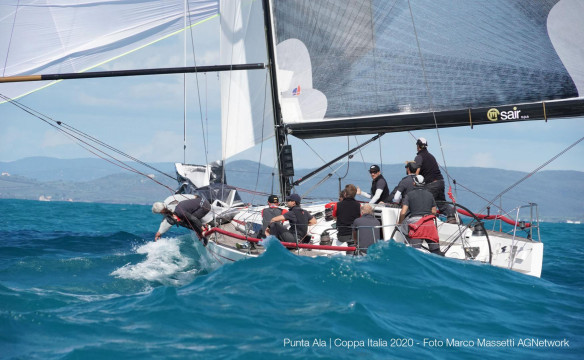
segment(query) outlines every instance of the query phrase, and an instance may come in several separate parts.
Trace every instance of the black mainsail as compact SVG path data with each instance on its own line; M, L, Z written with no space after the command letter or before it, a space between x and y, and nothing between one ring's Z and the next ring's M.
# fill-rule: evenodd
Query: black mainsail
M294 42L294 49L275 52L280 77L291 81L279 80L278 97L282 106L283 121L289 134L301 138L309 138L405 131L441 127L467 126L577 116L584 114L584 86L581 18L584 14L584 3L571 0L544 0L533 3L501 0L454 2L445 0L427 1L396 0L392 1L356 0L340 3L328 1L275 1L271 2L274 15L276 49L287 43ZM299 59L302 45L310 61ZM322 93L322 99L316 102L312 91ZM294 62L303 62L311 68L303 68Z

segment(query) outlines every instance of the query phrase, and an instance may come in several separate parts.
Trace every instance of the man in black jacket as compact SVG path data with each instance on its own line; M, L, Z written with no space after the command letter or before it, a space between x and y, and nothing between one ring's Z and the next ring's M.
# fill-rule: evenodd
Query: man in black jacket
M417 155L415 158L415 162L418 167L416 171L416 175L422 175L426 181L425 189L429 191L437 202L440 213L446 215L448 223L456 223L454 208L446 203L445 192L445 183L438 164L435 158L427 149L428 144L426 138L419 138L416 143L417 147Z
M372 178L371 194L364 192L357 186L357 194L365 197L370 199L369 203L371 204L386 203L390 202L389 191L387 183L380 171L380 167L377 165L371 165L369 171Z
M284 242L307 242L311 239L307 237L308 229L308 225L316 225L316 220L313 215L300 207L301 197L297 194L292 194L287 197L287 206L289 207L289 211L284 214L272 218L269 226L266 231L266 236L273 235L277 237ZM286 229L280 221L289 220L290 228Z
M162 202L153 203L152 212L165 215L158 231L155 236L155 240L158 240L166 231L170 229L172 225L179 225L194 230L201 239L206 240L203 236L202 232L203 230L201 220L211 209L210 203L206 200L198 196L193 196L193 198L183 200L182 197L175 206L176 201L167 201L174 197L181 197L181 195L175 195Z

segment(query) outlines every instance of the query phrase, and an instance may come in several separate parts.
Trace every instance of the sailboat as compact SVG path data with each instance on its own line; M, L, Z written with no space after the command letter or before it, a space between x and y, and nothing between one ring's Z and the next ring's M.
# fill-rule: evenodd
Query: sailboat
M457 127L468 127L571 117L584 115L583 27L584 4L576 0L550 0L527 4L498 0L458 3L444 0L428 2L405 0L386 1L354 0L348 2L264 0L248 1L185 1L187 19L200 19L221 14L221 53L219 66L101 73L84 72L92 67L82 61L100 62L91 58L108 51L120 53L152 41L153 34L169 33L180 27L181 1L155 1L134 3L141 11L131 10L127 2L91 1L105 12L118 11L131 33L110 29L93 46L68 49L65 55L42 62L25 52L21 61L6 61L3 81L55 80L80 77L123 76L178 72L219 71L221 78L222 156L227 159L270 138L275 138L280 194L284 198L309 178L358 149L351 149L312 173L295 180L293 156L288 136L307 139L371 134L373 142L386 133ZM536 204L519 207L510 219L506 211L484 215L454 204L470 220L452 225L437 219L441 250L446 257L478 261L537 277L541 276L543 245L539 236L539 218ZM238 207L238 214L228 223L209 230L209 251L227 262L258 255L261 250L236 245L258 240L251 236L257 229L261 207ZM287 244L301 256L343 255L348 249L336 242L334 222L327 214L327 203L304 206L319 219L310 230L310 244ZM375 207L375 215L381 222L383 240L408 244L408 239L395 229L400 208L388 204ZM82 69L83 73L51 74L53 64L73 63L78 55L82 62L71 70ZM1 93L13 99L30 91L31 82L21 82L28 88L0 88ZM486 230L484 219L509 222L511 230ZM7 16L2 19L3 30L16 23ZM44 0L43 4L56 11L50 0ZM528 212L527 221L520 217L520 210Z

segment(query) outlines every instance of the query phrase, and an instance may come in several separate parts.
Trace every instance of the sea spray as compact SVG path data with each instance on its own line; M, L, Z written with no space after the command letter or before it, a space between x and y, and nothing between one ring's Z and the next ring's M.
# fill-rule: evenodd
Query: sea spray
M178 237L162 238L155 242L148 242L135 248L135 252L146 256L143 260L135 264L129 263L112 272L111 275L124 279L141 280L158 283L169 286L178 286L187 284L193 280L197 275L211 271L218 265L209 256L198 240L193 239L194 235L189 234Z

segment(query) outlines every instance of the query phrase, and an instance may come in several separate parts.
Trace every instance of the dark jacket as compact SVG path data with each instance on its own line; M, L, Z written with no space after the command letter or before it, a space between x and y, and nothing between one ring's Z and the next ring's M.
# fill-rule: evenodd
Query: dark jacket
M338 235L351 235L352 232L351 227L354 220L360 217L360 204L353 198L346 198L336 204L336 211L337 219L336 226L338 231Z
M288 231L295 235L297 239L302 240L306 235L308 231L308 223L314 216L307 211L303 209L298 206L293 206L295 207L290 208L288 212L283 215L285 219L289 221L290 227Z
M373 197L374 196L377 189L382 189L382 193L380 198L378 199L376 203L382 202L386 203L390 202L391 199L389 197L389 191L386 180L384 179L383 175L380 174L377 178L372 181L371 192L371 196Z
M419 174L423 176L426 184L430 183L437 180L444 180L437 162L434 156L429 153L427 149L421 149L417 154L415 160L416 164L420 167L420 172Z

